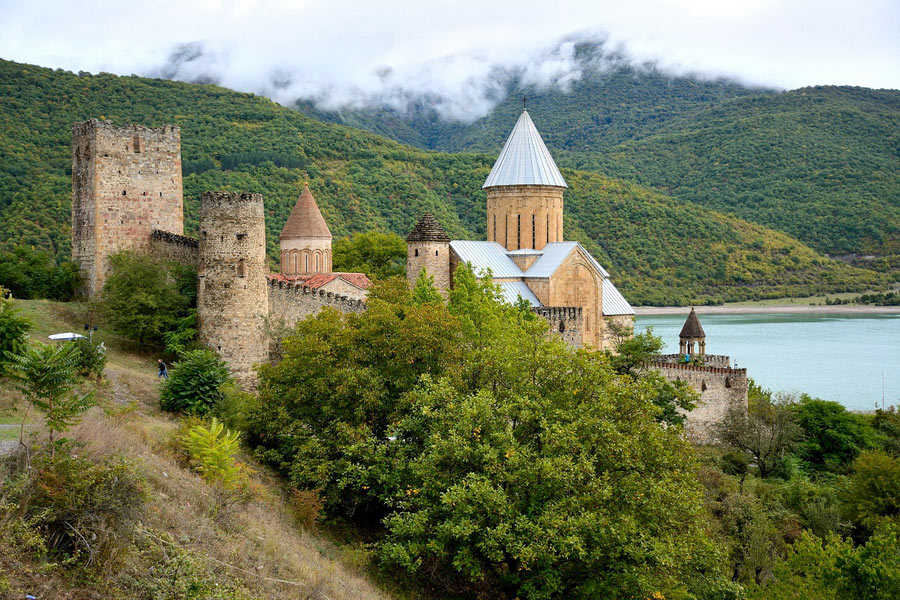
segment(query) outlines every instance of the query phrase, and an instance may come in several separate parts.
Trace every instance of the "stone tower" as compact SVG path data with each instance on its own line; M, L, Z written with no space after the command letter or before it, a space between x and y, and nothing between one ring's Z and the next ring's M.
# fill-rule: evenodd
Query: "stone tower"
M688 355L692 358L696 357L702 359L705 355L705 333L701 325L693 306L684 324L679 336L679 354L684 355Z
M119 127L110 122L93 119L73 126L72 149L72 258L81 269L86 295L92 295L102 288L109 267L108 256L122 250L149 251L153 229L183 235L183 208L180 133L178 126L151 128L135 125Z
M281 273L288 276L300 276L318 273L332 273L332 235L307 185L305 185L280 235Z
M205 192L201 199L199 225L200 229L197 308L199 341L221 354L240 384L251 388L255 383L253 365L268 360L268 341L263 328L268 312L268 296L263 197L259 194L216 192Z
M425 213L407 237L407 277L411 286L415 284L423 268L428 274L434 277L434 284L436 288L444 293L450 289L451 280L450 265L450 239L435 217L430 213Z
M483 186L487 195L487 240L499 243L509 250L528 249L540 250L548 243L563 241L563 192L567 186L527 111L524 109Z

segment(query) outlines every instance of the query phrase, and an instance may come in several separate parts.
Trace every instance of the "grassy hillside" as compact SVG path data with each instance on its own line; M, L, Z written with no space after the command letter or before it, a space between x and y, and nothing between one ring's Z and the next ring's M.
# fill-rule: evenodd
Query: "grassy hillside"
M488 115L468 125L443 123L431 109L420 107L401 113L389 109L316 114L423 147L447 151L498 152L518 114L524 94L538 128L561 166L593 171L654 187L664 193L788 233L823 253L900 255L900 91L842 87L806 88L783 93L744 87L732 82L670 76L650 68L640 69L605 59L601 47L583 43L578 52L584 76L565 92L555 88L537 89L511 81L507 95Z
M97 387L99 402L67 436L83 444L77 454L97 462L116 457L135 463L148 493L129 535L119 538L110 557L82 569L78 562L61 560L58 555L44 556L0 535L0 598L24 598L28 593L38 598L187 598L215 600L321 598L371 600L393 597L368 581L357 555L364 551L351 545L337 546L324 537L310 522L302 523L303 507L295 505L283 484L266 469L245 456L252 471L252 499L246 504L217 509L216 491L180 459L173 442L179 427L179 419L158 409L159 385L155 376L156 356L135 350L135 345L101 330L98 335L108 347L108 361L103 382L83 384ZM47 334L78 329L84 318L79 305L39 301L19 301L24 313L35 325L32 338L47 343ZM18 446L18 426L26 405L9 379L0 378L0 459ZM37 434L41 427L36 416L27 428ZM9 504L0 503L0 517L8 517ZM4 480L11 465L0 465L0 481ZM72 515L83 507L72 506ZM44 441L41 433L33 443Z
M485 201L480 187L495 157L487 154L446 154L416 149L352 128L323 123L260 97L208 86L103 74L91 77L0 60L0 227L3 245L26 244L49 249L61 257L69 254L70 168L70 124L93 117L152 125L171 123L181 125L187 232L195 230L200 192L212 189L261 192L266 201L269 255L277 256L277 236L305 180L309 183L335 236L374 228L406 234L423 211L433 211L452 237L484 239ZM767 229L615 179L589 173L566 170L571 189L567 194L566 237L581 241L607 265L632 303L683 303L715 298L729 300L867 289L883 281L879 275L822 258L800 242Z

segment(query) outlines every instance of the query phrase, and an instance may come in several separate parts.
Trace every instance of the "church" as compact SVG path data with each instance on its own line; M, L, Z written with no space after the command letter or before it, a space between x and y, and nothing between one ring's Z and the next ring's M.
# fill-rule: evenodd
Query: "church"
M487 241L451 240L432 214L424 214L407 237L407 276L412 286L423 269L434 278L435 286L444 293L452 287L453 272L460 264L468 263L478 277L489 274L499 287L505 300L512 303L521 298L551 322L551 328L577 347L600 349L612 348L617 333L634 326L634 310L614 285L607 270L578 242L565 240L563 232L564 192L568 186L543 141L527 110L523 110L483 186L487 197Z

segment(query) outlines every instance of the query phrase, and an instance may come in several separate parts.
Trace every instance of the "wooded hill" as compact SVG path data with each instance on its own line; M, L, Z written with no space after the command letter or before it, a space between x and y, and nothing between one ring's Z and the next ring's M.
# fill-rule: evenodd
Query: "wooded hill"
M306 179L335 237L376 228L405 235L422 212L432 210L453 238L484 239L485 199L480 188L494 160L495 154L441 153L417 149L352 128L323 123L264 98L216 87L142 78L78 74L0 60L0 244L5 248L20 244L44 248L63 258L70 254L70 133L73 122L94 118L153 126L172 122L181 126L187 232L195 230L201 191L217 189L263 193L266 205L269 254L276 257L278 235ZM884 282L884 276L824 258L804 244L784 234L630 183L591 172L563 169L570 186L566 202L566 238L579 240L610 270L620 288L633 303L669 304L859 290ZM514 121L510 119L497 139L501 143Z
M847 87L814 87L784 92L743 86L731 81L670 76L651 67L633 67L622 59L605 54L602 45L582 43L575 54L584 75L565 92L555 87L538 89L510 79L506 97L489 114L471 124L445 123L425 104L404 112L388 109L323 113L301 103L297 108L323 118L367 129L421 147L447 151L481 151L497 154L521 108L523 95L544 139L560 166L592 171L652 187L668 195L749 220L792 235L820 252L840 255L852 253L900 256L900 91Z

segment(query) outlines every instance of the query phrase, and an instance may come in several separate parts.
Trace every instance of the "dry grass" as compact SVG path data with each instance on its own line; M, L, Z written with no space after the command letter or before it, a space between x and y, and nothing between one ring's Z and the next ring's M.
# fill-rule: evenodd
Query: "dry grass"
M81 453L98 460L117 453L136 462L148 483L150 498L134 538L134 547L125 549L116 573L103 573L102 583L74 588L63 570L43 571L37 565L21 569L21 577L8 579L11 591L34 594L44 598L93 598L97 590L140 589L143 597L161 597L141 587L143 578L183 560L205 581L223 593L195 597L358 600L388 598L387 594L365 579L364 566L348 566L341 558L349 553L299 524L282 483L266 469L251 462L253 498L245 505L230 508L224 516L213 509L216 501L215 489L181 463L170 442L179 425L176 419L157 410L158 388L152 356L123 352L117 344L110 344L106 381L98 387L100 405L90 410L68 436L84 444ZM34 301L26 304L39 336L72 325L71 318L50 303ZM0 388L0 410L10 411L16 403L16 392Z

